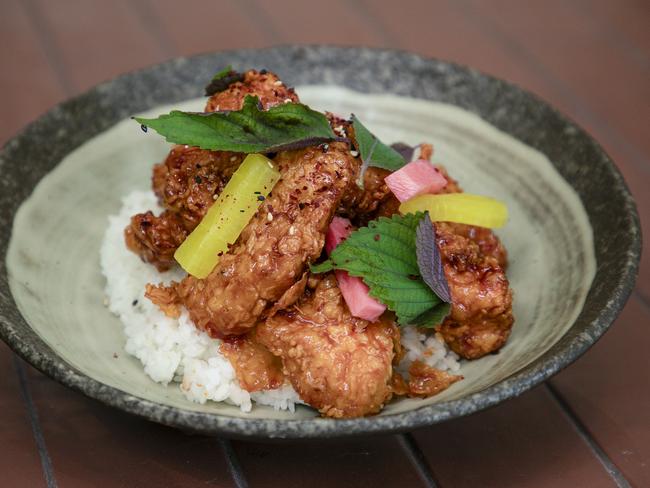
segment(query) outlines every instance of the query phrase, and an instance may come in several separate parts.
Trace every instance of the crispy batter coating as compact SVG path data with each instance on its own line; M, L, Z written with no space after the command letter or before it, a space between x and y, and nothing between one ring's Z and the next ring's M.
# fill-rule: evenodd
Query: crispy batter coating
M150 210L145 213L137 214L132 217L129 225L124 232L125 241L127 248L139 255L144 261L154 264L159 271L167 271L174 263L174 253L180 244L184 241L188 234L182 220L178 214L168 211L163 212L160 216L155 216Z
M354 163L347 144L333 143L326 152L317 147L279 153L275 160L280 169L281 179L242 233L234 248L222 256L218 264L206 279L201 280L190 276L170 290L178 295L179 302L185 305L196 326L214 336L240 335L252 328L263 313L302 277L305 266L320 256L327 227L354 175Z
M244 75L243 81L233 83L225 90L217 93L211 96L208 101L206 107L207 112L234 110L238 110L242 107L244 100L247 95L254 95L258 97L264 109L290 101L297 102L298 98L293 88L286 87L282 81L274 73L263 70L261 71L249 70Z
M436 223L437 241L453 302L451 312L439 329L449 347L464 358L475 359L497 350L506 342L513 324L512 305L512 295L506 275L497 258L490 255L483 254L478 244L456 232L456 228L446 223Z
M356 226L363 226L375 217L375 211L393 196L384 180L390 173L390 171L375 167L368 167L364 175L362 187L353 184L345 194L337 213L352 220ZM354 139L354 131L351 122L327 111L326 115L333 129L338 136ZM362 165L362 161L358 151L358 146L355 145L357 155L355 161L357 167L354 181L358 180Z
M415 360L409 368L408 395L412 397L417 397L426 398L438 394L446 389L454 383L463 379L462 375L455 375L432 367L419 360Z
M153 167L152 185L161 203L167 209L159 216L154 216L151 211L133 216L130 224L125 230L125 238L128 248L140 256L144 261L154 264L159 271L165 271L174 264L173 254L191 231L196 227L243 159L243 154L203 150L198 148L178 145L173 147L165 161Z
M194 147L176 145L171 151L163 164L167 167L165 183L162 189L162 205L166 208L177 213L182 219L187 230L191 231L196 227L244 159L245 154L220 151L209 151Z
M384 318L374 324L352 316L344 302L333 274L329 274L319 282L315 290L305 295L293 309L281 311L258 326L255 337L273 353L282 358L284 372L303 401L315 408L324 416L338 418L363 416L379 412L392 395L391 382L395 343L399 343L399 332L392 321Z
M338 214L351 219L356 226L366 226L367 222L373 219L378 208L392 199L395 199L383 179L390 174L390 171L374 167L369 167L364 175L364 184L362 188L355 184L346 193L341 203ZM358 165L357 176L361 165L361 159L356 159Z
M279 388L284 382L284 377L281 360L275 356L265 347L249 335L226 338L220 347L220 351L230 362L234 369L241 388L251 392L262 390Z
M140 256L144 261L154 264L159 271L165 271L174 264L173 253L186 237L198 224L244 158L245 154L205 150L194 147L178 146L173 147L165 161L154 166L152 178L152 187L161 204L167 210L157 218L150 212L134 216L129 227L125 231L125 238L128 248ZM244 81L231 84L227 89L212 96L207 102L206 111L225 110L237 110L241 108L246 94L258 95L265 109L289 100L298 101L296 94L288 88L273 73L252 71L246 72ZM147 228L145 233L140 226L143 222Z

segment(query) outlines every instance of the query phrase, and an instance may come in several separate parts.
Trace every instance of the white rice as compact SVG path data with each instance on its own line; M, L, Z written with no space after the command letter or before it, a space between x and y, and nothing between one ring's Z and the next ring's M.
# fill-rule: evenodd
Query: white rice
M219 351L220 341L195 328L185 311L177 320L166 316L143 295L146 283L178 281L186 274L178 267L162 274L152 266L143 262L125 247L123 233L132 215L149 210L161 212L153 192L135 191L125 197L119 214L110 217L100 252L101 268L107 282L105 290L108 308L122 321L126 338L125 351L140 360L146 373L152 380L163 384L176 383L187 399L202 404L208 401L223 401L239 406L244 413L252 410L252 401L281 410L295 411L295 405L303 403L291 385L286 384L277 389L250 393L240 388L231 364ZM413 327L403 327L401 341L407 353L399 368L406 370L412 361L419 359L433 367L454 372L460 369L457 355L449 351L439 338L422 334Z

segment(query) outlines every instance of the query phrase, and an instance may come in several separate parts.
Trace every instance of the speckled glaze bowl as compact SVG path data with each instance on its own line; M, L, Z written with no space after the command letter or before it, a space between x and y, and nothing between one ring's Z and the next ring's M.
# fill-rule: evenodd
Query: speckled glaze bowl
M117 78L51 110L9 142L0 153L0 225L9 231L0 233L0 334L14 351L48 376L99 401L151 420L203 433L252 438L332 437L407 430L475 412L526 391L574 361L602 335L622 309L635 283L642 239L635 205L618 170L599 146L584 131L536 97L516 87L464 67L394 51L314 46L226 52L175 60ZM99 269L99 249L108 215L118 212L121 197L131 190L148 188L151 165L163 157L168 147L160 137L142 134L129 117L140 112L158 113L173 107L200 108L202 87L215 71L229 63L237 69L268 68L296 87L303 101L317 108L358 115L385 141L432 142L436 148L436 161L443 163L467 190L503 198L512 212L509 224L499 232L509 251L511 265L508 272L515 295L515 327L510 340L499 354L462 365L466 379L430 400L402 399L390 403L380 415L361 419L335 420L317 418L313 410L301 406L294 415L259 406L246 415L231 405L209 403L200 405L187 402L175 386L164 387L146 378L138 361L122 352L124 339L119 321L103 305L103 278Z

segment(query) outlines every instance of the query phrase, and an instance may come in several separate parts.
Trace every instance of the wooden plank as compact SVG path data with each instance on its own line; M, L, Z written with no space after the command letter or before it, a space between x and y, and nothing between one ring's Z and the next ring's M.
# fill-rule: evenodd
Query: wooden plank
M132 3L125 0L106 2L99 0L68 0L63 9L60 3L43 0L33 0L35 21L40 24L42 41L51 44L53 60L68 77L75 92L82 91L119 74L159 62L169 56L161 45L149 31L146 20L139 16Z
M339 0L324 2L298 2L290 0L280 0L272 2L257 0L249 11L258 11L272 24L278 38L274 42L309 44L315 43L377 46L382 43L382 36L373 25L371 19L372 13L355 7L356 2L347 2Z
M33 398L38 411L44 436L59 485L66 487L111 486L166 486L175 487L205 484L224 487L234 485L223 452L216 438L186 434L180 431L140 419L86 398L53 381L30 368L29 375Z
M31 423L13 362L13 354L4 343L0 343L0 366L4 373L0 377L0 412L2 412L2 422L0 422L0 441L4 447L0 461L0 471L2 475L2 483L6 483L6 486L45 486L45 479L43 474L41 462L35 441Z
M542 386L496 407L469 417L455 420L415 432L414 436L429 462L436 477L442 486L465 487L494 487L523 486L530 487L571 486L612 487L614 483L590 449L583 441L546 389Z
M408 7L399 2L383 2L380 8L375 8L375 3L370 0L360 0L361 8L373 15L365 20L377 25L377 31L384 33L383 43L428 57L432 57L470 66L481 71L520 84L521 65L512 56L491 39L469 19L453 0L414 0L408 3ZM525 80L527 89L538 92L544 88L544 82L533 77L529 77Z
M0 94L2 94L2 117L0 117L0 144L2 144L22 127L55 104L63 96L63 92L54 73L49 66L43 50L36 37L35 30L19 0L3 0L0 18L0 64L3 68L0 78Z
M284 486L335 487L424 486L395 436L383 436L371 438L360 438L349 440L328 440L274 443L242 442L232 442L248 480L252 486Z
M175 55L188 55L204 52L232 49L258 47L269 41L266 29L256 23L241 6L238 2L213 2L202 0L190 0L182 2L175 0L162 0L143 4L150 18L160 26L160 32L168 41Z
M629 0L613 2L609 0L579 0L575 2L571 2L575 8L579 9L588 17L592 19L605 29L611 29L616 32L611 38L624 56L632 56L637 61L646 64L650 63L650 29L648 29L648 19L650 14L648 1L642 0Z
M650 342L650 306L633 298L605 337L584 356L552 380L553 385L585 425L591 435L628 478L638 486L650 486L650 377L650 357L647 352L647 346Z
M538 64L540 72L544 72L550 86L564 104L569 106L576 115L594 128L596 134L606 137L614 147L635 146L626 151L638 161L630 161L636 164L650 164L647 155L650 151L650 141L647 137L647 122L650 118L650 104L638 103L650 97L649 66L641 66L629 57L621 54L621 47L611 40L617 33L609 28L607 23L594 22L594 17L563 0L555 0L543 2L519 2L515 0L501 0L488 4L474 0L469 0L469 5L474 14L481 17L483 21L494 34L503 37L505 43L516 43L518 49L524 50L530 64Z

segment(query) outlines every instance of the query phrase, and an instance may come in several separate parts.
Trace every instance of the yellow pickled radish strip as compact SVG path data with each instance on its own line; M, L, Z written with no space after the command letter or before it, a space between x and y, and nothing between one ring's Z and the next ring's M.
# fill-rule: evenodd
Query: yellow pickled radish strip
M234 243L279 179L280 174L271 160L260 154L250 154L244 160L241 165L235 172L215 202L198 225L175 252L174 258L189 274L198 278L205 278L214 268L219 260L219 256L228 251L228 245Z
M402 214L428 211L432 221L445 221L491 228L502 227L508 221L508 207L501 201L488 197L464 193L453 193L451 194L433 194L417 196L401 204L399 209Z

